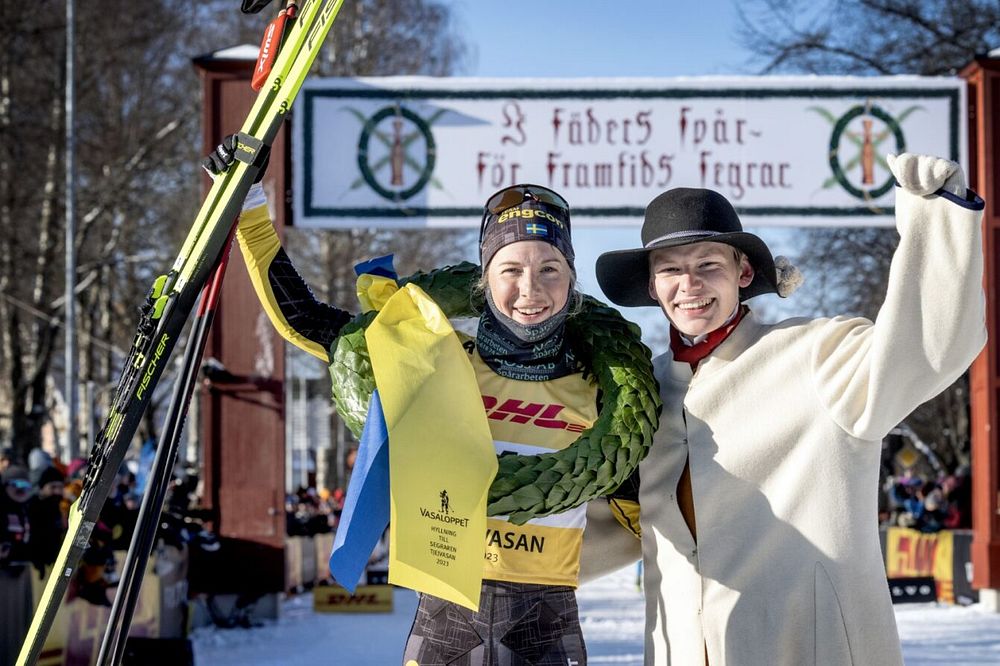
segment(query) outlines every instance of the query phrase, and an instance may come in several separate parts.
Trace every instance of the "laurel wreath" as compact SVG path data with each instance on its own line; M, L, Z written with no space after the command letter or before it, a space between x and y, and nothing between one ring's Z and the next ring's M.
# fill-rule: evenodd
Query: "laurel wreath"
M640 341L638 327L624 319L617 311L586 295L580 312L566 319L567 339L586 373L595 376L600 390L601 408L596 422L565 450L536 455L505 454L498 458L499 469L488 495L487 515L508 515L510 521L519 525L533 518L559 513L616 490L632 474L648 451L658 420L661 404L648 349ZM377 312L372 311L358 316L344 327L331 348L331 374L336 408L350 430L360 437L375 382L364 334ZM450 318L479 316L469 294L479 277L479 267L468 262L400 279L399 284L413 283L425 291Z

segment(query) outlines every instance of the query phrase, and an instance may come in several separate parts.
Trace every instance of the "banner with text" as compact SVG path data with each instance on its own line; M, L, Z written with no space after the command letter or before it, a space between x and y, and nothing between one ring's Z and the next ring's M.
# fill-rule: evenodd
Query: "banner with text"
M937 155L966 164L965 89L960 78L899 77L780 77L652 79L480 79L405 77L307 80L301 95L294 129L294 195L295 225L338 228L361 226L414 227L478 225L484 201L493 191L515 183L534 183L553 188L569 200L575 225L639 224L647 202L666 189L682 186L717 189L735 205L746 225L891 225L894 194L884 155L906 151Z

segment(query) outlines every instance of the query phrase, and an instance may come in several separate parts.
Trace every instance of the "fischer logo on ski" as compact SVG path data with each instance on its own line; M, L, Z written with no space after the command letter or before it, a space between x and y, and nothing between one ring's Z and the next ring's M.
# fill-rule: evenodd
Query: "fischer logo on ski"
M138 400L142 400L145 393L156 370L160 360L163 355L170 337L166 332L161 338L154 355L150 361L139 388L135 395Z
M317 21L313 25L307 37L307 46L311 51L315 46L315 39L318 33L322 32L324 38L327 31L323 30L327 22L335 12L335 10L339 10L340 3L333 1L328 1Z

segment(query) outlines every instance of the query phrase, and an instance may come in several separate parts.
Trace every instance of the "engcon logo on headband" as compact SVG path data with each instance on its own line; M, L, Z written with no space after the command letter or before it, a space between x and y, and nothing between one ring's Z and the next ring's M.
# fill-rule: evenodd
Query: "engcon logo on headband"
M509 209L500 214L496 221L497 224L503 223L512 218L518 218L528 220L536 218L540 218L551 222L557 225L560 229L565 228L563 221L558 218L547 211L528 208L516 208Z

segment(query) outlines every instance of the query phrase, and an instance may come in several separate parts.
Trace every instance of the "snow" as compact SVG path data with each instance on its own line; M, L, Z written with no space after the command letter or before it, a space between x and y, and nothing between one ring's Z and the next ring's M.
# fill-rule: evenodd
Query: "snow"
M403 646L416 609L416 594L400 588L394 592L394 611L390 614L325 614L312 612L312 594L292 596L283 603L280 620L252 629L201 628L192 633L197 665L221 666L314 666L318 664L341 666L383 666L400 664ZM1000 665L1000 614L988 612L977 606L961 607L938 604L915 604L895 606L906 666L947 666ZM587 644L589 665L642 666L643 606L635 566L582 586L578 592L581 620Z
M1000 613L990 613L977 606L959 607L940 604L915 604L896 607L897 622L904 650L904 659L907 666L926 666L946 664L953 666L989 664L995 665L1000 664Z

